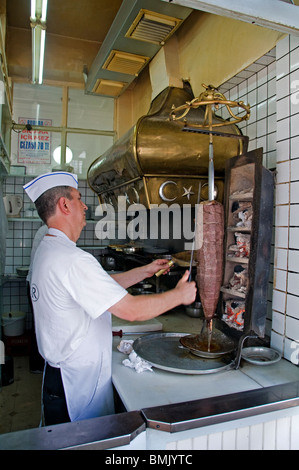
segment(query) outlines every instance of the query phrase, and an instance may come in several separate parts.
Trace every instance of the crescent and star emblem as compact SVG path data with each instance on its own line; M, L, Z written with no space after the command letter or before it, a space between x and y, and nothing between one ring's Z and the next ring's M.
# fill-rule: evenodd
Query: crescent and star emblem
M177 183L173 181L167 181L162 184L161 185L159 189L159 194L162 200L169 202L171 202L178 198L177 197L169 198L165 196L164 191L166 187L166 186L171 185L177 186ZM189 201L190 198L192 194L193 196L194 192L192 191L192 187L191 185L188 189L184 187L183 186L184 192L181 197L185 197L186 196Z
M191 195L194 195L194 192L192 190L192 186L190 186L189 189L187 189L184 187L183 186L184 192L182 196L184 197L185 195L189 201Z

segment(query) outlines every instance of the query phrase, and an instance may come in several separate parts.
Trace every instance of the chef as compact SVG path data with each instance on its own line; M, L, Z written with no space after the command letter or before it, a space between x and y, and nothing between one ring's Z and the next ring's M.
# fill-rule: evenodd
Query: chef
M76 243L84 226L86 225L85 214L87 207L81 199L76 175L61 171L41 175L25 185L24 190L35 204L40 217L48 227L48 231L39 245L34 258L31 282L31 295L34 312L37 341L40 353L45 360L45 368L43 386L43 412L45 425L82 420L114 413L111 373L112 338L111 325L111 314L129 321L144 321L155 317L181 304L190 304L195 300L196 287L194 282L188 282L188 270L182 277L174 289L159 294L132 296L125 289L147 278L152 277L159 269L168 267L167 260L161 259L126 272L109 275L92 255L77 247Z

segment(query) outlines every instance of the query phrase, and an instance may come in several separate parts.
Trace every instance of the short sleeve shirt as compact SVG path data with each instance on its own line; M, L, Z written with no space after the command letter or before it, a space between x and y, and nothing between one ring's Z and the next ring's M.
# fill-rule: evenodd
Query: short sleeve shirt
M61 231L49 228L49 236L45 236L37 249L34 259L31 286L31 296L34 309L37 341L40 353L51 365L59 366L59 363L68 359L85 338L91 321L99 317L127 294L127 291L123 288L105 272L98 261L90 254L82 250ZM111 334L111 330L102 332L103 335Z

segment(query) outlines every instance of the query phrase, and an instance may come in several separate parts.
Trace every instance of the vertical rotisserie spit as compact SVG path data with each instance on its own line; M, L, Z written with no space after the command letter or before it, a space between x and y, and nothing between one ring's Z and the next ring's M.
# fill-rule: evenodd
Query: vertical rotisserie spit
M241 102L235 102L227 100L215 87L211 85L207 86L203 84L205 91L201 93L199 97L177 108L173 108L172 115L172 120L185 119L186 130L196 132L209 132L209 169L208 173L209 201L200 204L198 210L196 226L197 243L196 244L198 249L197 256L198 265L197 272L197 281L199 293L204 313L208 328L208 352L210 352L212 332L212 319L216 311L222 282L223 268L223 248L224 226L224 209L221 203L215 201L214 180L214 150L213 137L214 133L213 128L219 126L215 119L215 110L219 110L219 106L225 106L229 113L236 123L249 118L250 114L250 107ZM192 108L197 108L202 106L204 108L205 116L203 123L189 127L186 116ZM240 108L246 113L238 116L231 110L235 107ZM196 345L201 335L196 335L193 344ZM178 117L177 112L181 113Z
M219 297L222 280L223 270L223 248L224 226L224 209L221 203L212 200L201 203L198 209L198 223L196 229L199 233L201 247L197 251L197 284L205 318L209 322L215 314Z

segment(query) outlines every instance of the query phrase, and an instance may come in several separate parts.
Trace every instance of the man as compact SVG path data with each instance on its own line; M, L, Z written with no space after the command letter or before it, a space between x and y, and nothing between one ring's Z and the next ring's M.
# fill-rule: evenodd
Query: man
M157 260L145 266L139 267L126 272L109 275L92 255L76 247L76 243L84 226L86 225L85 214L87 207L81 199L76 175L65 172L56 172L42 175L25 185L24 189L36 206L39 215L48 227L48 232L37 249L34 259L31 283L31 292L39 350L46 363L43 391L45 425L80 420L114 413L111 374L112 336L111 329L111 313L120 318L130 321L141 321L153 318L181 304L190 304L195 300L196 287L194 282L188 282L188 270L173 290L159 294L132 296L125 289L144 279L152 276L162 268L167 268L167 260Z
M33 309L30 290L31 277L32 273L32 267L35 254L37 248L42 240L46 234L48 230L47 225L42 225L37 231L34 237L32 245L30 263L29 269L26 280L27 289L27 293L30 310L31 315L33 315ZM29 368L31 372L36 373L42 373L44 368L44 362L43 358L39 355L36 339L34 324L34 317L33 319L33 326L31 329L31 345L29 359Z

